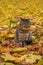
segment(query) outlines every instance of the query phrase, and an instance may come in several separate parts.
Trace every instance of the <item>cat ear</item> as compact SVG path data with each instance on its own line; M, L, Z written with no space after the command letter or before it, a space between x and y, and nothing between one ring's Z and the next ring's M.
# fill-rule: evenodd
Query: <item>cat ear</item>
M22 18L19 19L22 21L24 21L24 19Z
M20 18L20 20L24 22L28 22L29 24L30 20L31 19L25 18Z

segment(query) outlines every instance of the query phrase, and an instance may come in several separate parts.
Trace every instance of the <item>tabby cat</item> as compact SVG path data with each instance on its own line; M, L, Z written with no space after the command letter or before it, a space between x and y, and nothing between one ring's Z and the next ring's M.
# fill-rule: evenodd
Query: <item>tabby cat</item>
M19 19L21 20L20 23L17 28L16 33L14 40L19 43L22 45L20 46L24 46L30 44L32 41L32 36L29 29L30 25L30 20L29 19L21 18Z

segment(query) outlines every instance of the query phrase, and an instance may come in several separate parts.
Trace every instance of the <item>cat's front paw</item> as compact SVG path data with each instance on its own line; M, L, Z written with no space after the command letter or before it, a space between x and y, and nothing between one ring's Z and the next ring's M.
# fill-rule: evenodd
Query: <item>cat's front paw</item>
M20 42L20 46L23 47L27 46L26 45L26 43L22 42Z

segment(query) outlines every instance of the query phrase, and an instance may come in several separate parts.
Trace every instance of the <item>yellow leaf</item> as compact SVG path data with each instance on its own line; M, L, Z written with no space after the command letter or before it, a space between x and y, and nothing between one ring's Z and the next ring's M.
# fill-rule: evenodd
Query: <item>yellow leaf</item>
M14 52L18 51L19 52L26 51L28 49L26 48L22 48L21 47L13 49Z
M1 56L5 61L9 61L8 60L12 61L16 61L16 58L18 61L18 58L13 56L9 53L5 53L5 54Z
M15 36L15 34L9 34L5 36L11 38Z
M35 29L37 27L33 25L32 24L30 28Z

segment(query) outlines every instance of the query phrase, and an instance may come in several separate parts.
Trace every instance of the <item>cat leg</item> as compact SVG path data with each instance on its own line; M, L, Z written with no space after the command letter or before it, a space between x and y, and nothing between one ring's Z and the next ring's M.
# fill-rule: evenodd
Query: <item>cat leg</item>
M28 40L26 42L27 46L28 45L32 43L32 34L29 33Z

